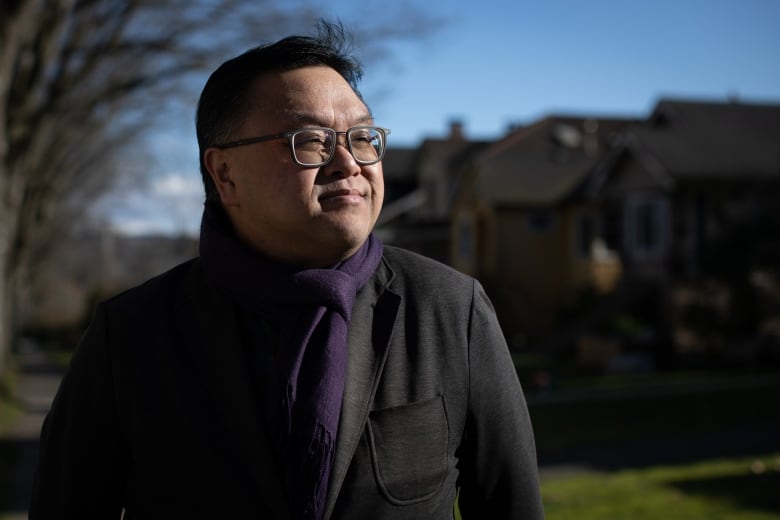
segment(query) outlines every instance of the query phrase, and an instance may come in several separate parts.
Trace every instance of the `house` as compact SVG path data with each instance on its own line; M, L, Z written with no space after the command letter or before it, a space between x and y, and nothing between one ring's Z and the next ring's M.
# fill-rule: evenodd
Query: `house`
M584 193L587 199L597 201L604 212L600 233L609 245L620 252L623 261L632 273L661 278L672 276L697 277L707 270L709 249L740 229L776 220L780 214L780 105L751 104L734 101L721 103L696 101L662 100L656 106L648 120L623 132L589 181ZM769 253L757 251L758 256Z
M522 346L532 336L544 335L553 327L559 312L585 288L595 286L604 291L610 290L619 276L620 263L613 253L597 240L598 203L581 198L578 191L590 175L610 140L631 123L629 119L590 118L567 116L550 116L531 125L513 130L502 139L483 149L474 160L460 187L452 213L452 266L480 279L493 299L505 332L513 346Z
M418 152L418 147L407 147L391 146L386 151L382 162L385 194L384 201L384 206L389 207L398 201L417 189L418 184L415 169L415 163ZM386 221L391 219L383 210L383 217Z
M767 297L780 286L780 115L780 105L738 102L711 102L661 99L646 120L611 119L552 116L515 131L483 150L472 164L459 191L452 215L453 266L482 279L495 303L499 317L512 346L589 343L611 355L624 350L614 339L617 329L632 329L635 336L662 338L684 348L712 346L716 329L720 344L735 344L735 333L747 337L769 328L780 339L780 296Z
M386 186L390 186L376 229L377 235L386 243L400 246L446 263L450 263L450 214L453 201L468 162L488 142L466 138L462 123L454 121L450 123L449 134L443 138L426 138L415 148L388 148L383 164ZM406 179L403 189L398 189L398 179Z
M646 121L623 132L583 187L583 197L598 204L602 213L598 231L605 243L619 254L626 273L635 279L652 280L664 289L669 335L680 355L755 361L768 348L776 349L780 339L780 219L780 104L745 103L737 100L714 102L666 99L659 102Z

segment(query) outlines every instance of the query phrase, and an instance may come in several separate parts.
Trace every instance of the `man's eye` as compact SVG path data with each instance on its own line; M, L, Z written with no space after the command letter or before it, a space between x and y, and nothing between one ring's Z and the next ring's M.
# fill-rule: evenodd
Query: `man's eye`
M296 136L296 142L299 144L325 144L327 140L327 135L323 133L319 132L304 132L306 133L301 133Z
M351 137L352 141L354 142L367 143L371 143L376 140L378 136L369 132L362 132L358 133L353 133Z

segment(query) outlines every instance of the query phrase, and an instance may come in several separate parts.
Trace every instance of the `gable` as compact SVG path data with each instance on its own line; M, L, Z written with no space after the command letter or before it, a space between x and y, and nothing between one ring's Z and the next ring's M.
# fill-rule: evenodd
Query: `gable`
M600 187L598 195L608 198L622 197L626 193L634 191L666 191L669 185L665 180L653 166L644 161L634 152L630 150L625 150L613 165L610 174Z
M518 129L488 148L481 154L477 163L478 176L476 187L482 197L499 206L547 206L557 204L573 194L590 174L598 158L616 132L633 121L626 119L603 119L576 117L555 116L546 118L531 126Z

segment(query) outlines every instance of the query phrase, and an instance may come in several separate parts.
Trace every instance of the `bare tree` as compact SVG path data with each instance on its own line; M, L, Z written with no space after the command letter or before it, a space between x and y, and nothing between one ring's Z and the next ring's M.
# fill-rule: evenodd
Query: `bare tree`
M112 163L121 147L133 143L141 129L147 129L154 114L164 111L166 102L187 86L187 75L212 66L247 46L275 38L291 31L308 31L319 13L308 1L161 0L0 0L0 213L0 380L4 374L12 341L14 302L18 290L43 256L96 195L106 190L116 178ZM366 56L381 56L382 44L398 39L417 39L433 30L439 22L407 7L391 15L365 12L366 6L356 3L360 16L357 39L367 47ZM372 33L374 38L360 37Z

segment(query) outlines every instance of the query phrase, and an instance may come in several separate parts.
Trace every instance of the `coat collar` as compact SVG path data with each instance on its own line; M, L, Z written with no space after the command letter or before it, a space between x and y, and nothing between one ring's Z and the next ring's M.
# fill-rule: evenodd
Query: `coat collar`
M357 295L351 319L348 340L348 364L336 448L327 498L324 518L328 519L333 511L337 498L360 439L363 434L368 415L387 356L389 344L402 297L388 288L395 275L383 257L373 277Z

